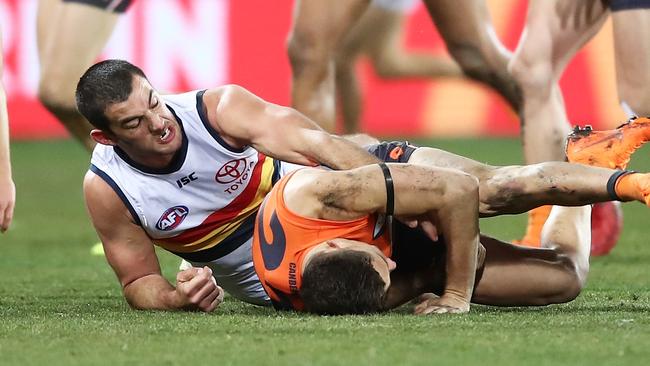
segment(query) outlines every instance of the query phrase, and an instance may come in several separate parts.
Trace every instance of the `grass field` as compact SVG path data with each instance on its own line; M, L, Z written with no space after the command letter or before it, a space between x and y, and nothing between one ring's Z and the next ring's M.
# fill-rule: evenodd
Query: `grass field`
M97 240L84 211L81 190L81 179L88 165L88 157L80 147L69 141L13 143L12 154L18 198L14 224L10 232L0 237L0 365L267 365L327 365L338 364L361 365L559 365L638 365L647 362L650 355L650 245L648 241L650 212L639 203L625 205L625 228L619 244L608 257L593 259L588 286L577 300L569 304L537 308L498 308L474 306L468 315L415 317L407 306L382 316L318 317L298 314L278 313L229 298L213 314L132 311L126 305L115 277L103 257L89 255L90 246ZM448 140L427 142L483 161L498 164L521 163L521 154L518 140ZM505 239L517 238L523 232L524 216L485 220L480 223L483 231ZM175 257L159 251L165 276L173 278L179 261ZM636 153L632 169L650 171L650 149Z

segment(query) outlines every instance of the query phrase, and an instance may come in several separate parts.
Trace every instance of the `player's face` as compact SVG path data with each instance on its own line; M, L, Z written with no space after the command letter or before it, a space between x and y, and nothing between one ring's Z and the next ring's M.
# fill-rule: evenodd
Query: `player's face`
M378 272L385 283L385 291L390 287L390 272L396 268L396 263L388 257L377 247L364 242L338 238L326 242L330 249L331 250L352 250L364 252L370 254L373 267Z
M152 87L146 79L135 75L132 82L132 92L126 101L109 105L105 110L105 114L111 124L111 131L108 135L113 142L123 150L134 160L140 163L151 167L158 168L168 165L176 152L180 149L182 142L182 133L179 125L174 116L164 103L160 96Z

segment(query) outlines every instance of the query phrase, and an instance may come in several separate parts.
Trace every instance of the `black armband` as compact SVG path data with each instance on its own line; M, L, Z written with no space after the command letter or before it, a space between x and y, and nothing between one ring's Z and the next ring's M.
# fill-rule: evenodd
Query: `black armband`
M378 164L381 168L384 176L386 189L387 198L386 207L386 215L393 216L394 208L394 189L393 180L389 169L387 165L383 162Z
M617 182L622 176L633 173L637 173L635 171L623 170L618 170L610 176L606 185L608 193L611 199L615 201L621 201L620 197L617 194L615 190L616 184Z

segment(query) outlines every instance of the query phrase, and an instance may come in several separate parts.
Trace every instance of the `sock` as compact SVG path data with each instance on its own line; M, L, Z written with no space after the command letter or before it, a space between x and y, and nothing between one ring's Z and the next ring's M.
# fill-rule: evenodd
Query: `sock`
M541 232L546 221L551 212L552 206L548 205L546 206L541 206L529 211L528 218L528 224L524 238L515 242L517 244L532 247L541 247Z
M615 188L618 181L622 176L627 175L635 171L619 170L610 176L608 180L606 185L607 191L612 201L621 201L623 200L619 197Z
M642 192L638 189L639 185L637 181L641 178L643 178L643 174L628 172L627 174L623 174L619 176L616 180L615 187L615 191L616 195L620 201L628 201L637 200L645 203Z

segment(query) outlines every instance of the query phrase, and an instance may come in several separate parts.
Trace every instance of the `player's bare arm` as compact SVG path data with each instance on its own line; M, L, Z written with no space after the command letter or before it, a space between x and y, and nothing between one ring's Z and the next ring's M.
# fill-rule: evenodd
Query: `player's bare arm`
M267 102L239 86L230 85L206 91L203 98L207 109L207 114L211 124L221 135L225 141L236 147L250 145L262 153L281 160L306 165L322 164L335 169L348 169L377 162L376 158L357 145L343 138L329 134L308 118L294 109Z
M478 217L478 183L476 178L456 170L404 164L388 164L394 184L395 199L394 204L395 215L412 216L425 215L437 224L439 231L444 234L447 247L447 279L443 295L429 306L424 312L465 312L469 310L469 303L473 289L479 240ZM383 172L377 164L348 171L330 171L311 169L306 169L296 172L285 188L284 195L287 207L299 214L316 218L334 220L347 220L354 219L373 212L386 212L387 196Z
M12 221L15 203L15 186L12 178L9 145L9 127L6 103L6 93L1 78L3 74L3 59L0 53L0 232L5 232L9 227ZM0 39L0 52L2 49L2 40ZM0 31L0 38L2 36Z
M194 310L213 311L223 299L223 291L216 283L209 268L194 268L178 273L176 287L172 286L161 274L160 267L153 244L142 228L135 224L129 211L110 186L92 172L88 172L84 180L84 192L87 208L94 226L103 244L107 260L115 272L122 287L124 295L130 306L137 309L178 310Z

